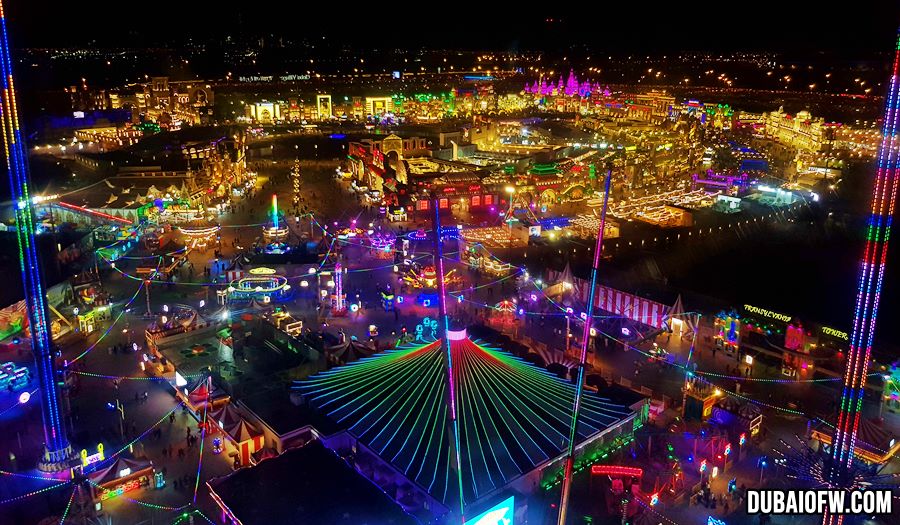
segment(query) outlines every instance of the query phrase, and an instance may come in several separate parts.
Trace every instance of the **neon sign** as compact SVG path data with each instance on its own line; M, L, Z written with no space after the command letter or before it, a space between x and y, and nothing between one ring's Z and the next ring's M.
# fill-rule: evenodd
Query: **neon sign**
M744 309L748 312L762 316L768 318L773 319L787 323L791 321L792 316L787 315L765 309L747 304L745 304Z
M263 267L249 269L249 273L255 275L272 275L276 273L274 269Z
M432 319L429 317L425 317L422 321L422 323L417 325L415 329L416 337L416 341L432 341L437 339L437 335L438 323L436 319Z
M80 453L81 461L83 468L91 464L99 462L105 460L104 447L102 443L98 443L97 448L97 453L89 455L88 454L86 449L82 449Z
M514 525L514 510L515 506L514 497L509 497L483 513L465 522L464 525Z
M845 332L832 328L823 326L821 330L823 334L835 337L841 339L845 340L849 340L849 336L847 332Z
M149 480L146 475L139 478L133 479L118 485L113 489L104 489L100 497L101 501L105 501L119 496L147 485L149 485Z
M642 477L643 472L642 468L612 465L593 465L591 468L592 475L603 475L623 477Z

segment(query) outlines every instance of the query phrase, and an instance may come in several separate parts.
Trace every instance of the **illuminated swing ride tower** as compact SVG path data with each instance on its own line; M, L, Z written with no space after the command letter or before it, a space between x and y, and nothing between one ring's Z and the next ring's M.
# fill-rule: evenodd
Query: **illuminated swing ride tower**
M59 377L56 369L47 316L45 290L39 257L35 243L34 211L30 189L27 154L23 142L23 135L19 125L15 90L5 14L0 1L0 90L4 150L16 220L20 265L23 286L28 309L31 338L39 388L44 437L44 451L38 467L43 471L58 471L68 469L70 460L73 456L61 414L60 393L57 383Z
M828 484L836 488L853 488L853 463L869 361L873 342L894 209L898 188L898 125L900 121L900 85L898 78L900 71L900 33L898 38L889 86L886 96L881 143L878 152L871 208L866 228L866 242L862 260L860 264L855 311L843 383L842 395L829 457L826 464L825 477ZM825 514L823 521L826 525L843 523L843 516Z

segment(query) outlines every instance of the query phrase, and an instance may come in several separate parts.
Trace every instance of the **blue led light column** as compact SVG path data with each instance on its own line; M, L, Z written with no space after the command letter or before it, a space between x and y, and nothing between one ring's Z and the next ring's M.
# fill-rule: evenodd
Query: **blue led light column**
M44 432L44 453L38 467L49 472L68 469L70 460L73 456L61 415L60 396L48 323L42 273L35 243L34 214L29 187L28 161L18 120L16 97L5 15L0 1L0 90L0 112L2 116L2 137L10 184L12 200L16 216L17 236L23 285L28 309L32 345L41 397L41 408Z

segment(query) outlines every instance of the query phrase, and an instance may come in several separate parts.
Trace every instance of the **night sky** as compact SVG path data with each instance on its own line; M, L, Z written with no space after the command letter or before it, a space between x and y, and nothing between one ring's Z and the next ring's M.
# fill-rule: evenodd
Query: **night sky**
M591 3L569 2L564 10L537 8L535 3L499 3L503 8L468 2L434 3L429 2L368 4L262 0L233 7L229 3L161 0L150 2L99 0L74 2L6 0L16 46L26 47L99 45L106 47L179 44L189 39L219 39L227 36L274 34L296 41L320 38L365 48L382 47L561 51L589 47L590 51L667 53L682 50L732 51L753 50L811 53L818 51L843 52L862 55L890 50L900 18L900 3L888 0L857 0L852 2L788 1Z

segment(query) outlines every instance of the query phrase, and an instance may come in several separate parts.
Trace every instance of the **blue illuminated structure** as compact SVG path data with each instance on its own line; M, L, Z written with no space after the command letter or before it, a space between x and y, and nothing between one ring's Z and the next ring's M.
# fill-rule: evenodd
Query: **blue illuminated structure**
M495 525L499 524L506 525L514 525L514 520L515 502L514 497L511 496L483 513L465 522L465 525Z
M9 47L5 13L0 2L0 81L2 110L3 143L16 219L21 272L26 301L28 306L32 345L41 397L41 406L44 434L44 452L38 468L47 471L56 471L69 469L69 460L74 457L61 416L60 393L57 383L58 379L48 325L43 278L35 241L35 224L32 197L29 188L28 160L18 119L11 55Z

